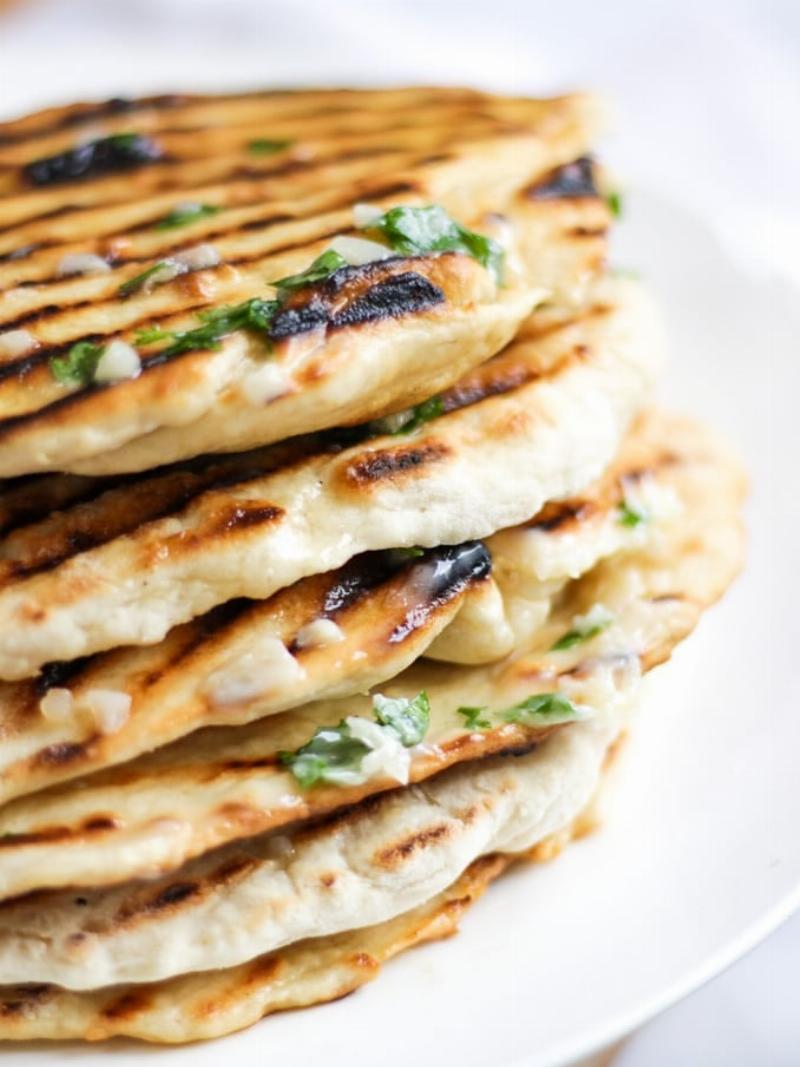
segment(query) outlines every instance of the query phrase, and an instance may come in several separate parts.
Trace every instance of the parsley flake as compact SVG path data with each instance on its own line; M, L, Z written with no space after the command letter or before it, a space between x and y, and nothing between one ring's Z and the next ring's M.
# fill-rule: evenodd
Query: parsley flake
M286 149L292 144L291 140L260 138L249 140L247 148L252 155L259 156L266 156L275 154Z
M129 279L118 287L118 295L122 297L126 297L131 295L138 290L150 279L155 277L158 273L162 272L167 264L163 260L156 263L139 274Z
M465 722L465 727L470 730L487 729L491 728L491 723L485 716L488 709L483 706L473 707L463 706L456 709L456 713L464 718Z
M492 238L467 229L455 221L438 204L424 207L397 206L369 224L368 229L379 231L385 238L392 250L402 255L418 255L430 252L456 251L466 253L483 265L493 276L497 283L501 283L504 258L502 246Z
M598 604L583 616L576 616L573 620L573 625L564 635L551 646L550 651L558 651L567 650L579 644L589 641L607 629L614 622L614 617L602 604Z
M623 201L622 194L617 190L612 190L606 196L606 202L613 217L620 218L623 213Z
M309 788L320 783L339 785L353 785L363 783L362 760L374 749L366 741L354 735L350 722L358 726L358 720L341 720L338 725L318 728L308 742L295 751L284 751L278 754L281 762L290 769L302 788ZM375 717L372 729L383 730L386 737L408 749L419 743L427 732L430 716L430 707L427 694L423 691L413 698L388 698L377 694L372 698Z
M137 332L136 339L137 344L145 344L168 338L172 342L159 352L159 356L168 359L188 351L207 349L214 349L225 336L239 329L247 329L267 336L273 318L279 307L278 301L253 298L238 305L221 307L200 312L198 316L203 325L189 331L167 332L156 326L147 327Z
M62 384L86 386L93 381L97 367L103 351L103 347L93 342L85 341L79 341L72 345L65 356L52 358L49 363L50 370L54 378Z
M221 210L220 206L198 203L187 203L176 207L163 218L155 224L154 229L161 231L181 227L192 223L202 218L213 216Z
M280 297L284 299L293 292L304 287L315 284L326 279L337 270L348 265L347 261L338 253L332 249L328 249L318 256L306 270L295 275L285 277L272 283L278 289Z
M586 717L586 712L581 709L562 693L549 692L534 695L504 711L501 715L505 722L526 725L546 725L569 722Z
M444 414L444 404L440 397L434 396L410 409L407 420L398 427L392 431L393 435L404 435L414 432L426 423Z
M618 507L618 521L620 525L630 528L634 528L649 521L650 516L645 510L632 504L628 499L624 498Z
M393 730L405 747L411 747L421 742L428 728L430 716L430 706L427 693L423 691L411 700L404 698L387 698L377 693L372 700L376 717L380 724Z

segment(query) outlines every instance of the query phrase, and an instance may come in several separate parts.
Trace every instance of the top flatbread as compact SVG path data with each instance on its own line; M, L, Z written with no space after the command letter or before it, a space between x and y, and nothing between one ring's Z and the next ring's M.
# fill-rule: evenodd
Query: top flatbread
M535 301L550 292L571 292L601 264L608 216L587 163L572 178L555 170L585 152L597 125L595 105L581 96L542 103L443 93L438 103L427 93L347 94L335 104L309 93L305 104L263 96L153 109L133 107L93 132L144 134L155 158L96 170L41 185L52 154L81 142L82 131L63 124L44 136L22 135L18 126L0 130L0 164L8 167L0 217L9 219L0 241L0 330L30 343L0 357L0 477L51 469L136 470L212 449L240 450L300 432L369 418L414 404L505 344ZM498 290L488 271L463 254L394 259L338 271L326 284L299 292L268 332L274 350L268 356L263 340L235 330L217 350L199 347L163 360L163 346L141 345L142 374L115 383L75 385L56 380L50 365L77 341L136 340L137 328L155 323L172 330L192 328L197 311L274 295L269 282L304 270L335 236L353 232L353 205L362 200L378 208L439 202L463 223L483 228L501 225L510 260L506 289ZM209 244L219 260L153 288L120 296L120 286L171 255ZM63 263L88 255L105 257L111 268L63 278ZM171 211L189 202L209 210L185 226L159 228ZM275 155L252 157L247 148L272 122L278 130ZM570 224L554 201L573 200ZM129 453L124 446L152 433L156 437ZM488 212L508 212L507 223L485 219ZM424 99L430 106L412 115L406 110Z
M601 473L615 455L630 420L647 395L662 353L655 311L642 289L630 282L610 282L599 289L590 307L559 327L526 332L490 366L478 398L456 387L442 398L447 413L405 437L378 437L338 452L334 442L302 442L180 472L168 472L139 480L7 537L0 547L4 559L0 576L0 678L28 677L51 659L67 660L119 645L156 643L174 626L237 596L263 598L307 575L333 569L359 552L385 548L456 544L529 519L548 500L578 492Z

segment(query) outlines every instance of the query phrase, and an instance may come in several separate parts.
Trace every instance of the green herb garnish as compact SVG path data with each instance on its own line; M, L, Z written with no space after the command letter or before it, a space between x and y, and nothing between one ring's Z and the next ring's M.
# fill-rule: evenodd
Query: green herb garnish
M103 351L103 346L89 341L80 341L73 344L65 356L52 358L49 364L50 370L54 378L62 384L86 386L93 381L97 367Z
M623 203L622 194L618 191L614 190L609 192L606 196L606 201L613 218L621 218L623 211Z
M423 548L416 546L405 548L398 548L386 550L386 556L390 564L400 566L408 561L424 556L425 552Z
M620 525L630 528L634 528L648 521L650 517L648 513L632 504L628 499L624 498L618 508L618 521Z
M439 251L458 251L470 255L491 272L498 284L501 280L504 257L504 252L500 244L491 238L467 229L455 221L438 204L424 207L411 207L399 206L391 209L369 225L368 230L378 230L384 237L392 250L403 255L415 255Z
M309 788L321 782L340 785L355 784L361 762L370 749L364 742L353 737L347 724L343 719L337 726L320 728L314 734L310 741L294 752L283 751L279 755L281 762L288 767L303 788Z
M488 709L485 707L471 707L463 706L456 709L456 713L464 718L465 722L465 727L470 730L487 729L491 728L491 722L484 716Z
M273 282L274 285L278 290L282 299L297 290L324 280L337 270L348 265L346 260L338 253L331 249L328 249L315 259L305 271Z
M147 327L137 332L136 339L137 344L145 344L164 339L171 338L171 343L159 352L159 356L167 359L188 351L216 348L223 337L239 329L248 329L257 333L268 334L273 318L279 307L279 302L253 298L241 304L203 311L198 316L203 325L189 331L167 332L156 326Z
M500 713L505 722L527 725L546 725L571 721L585 717L584 713L570 700L560 692L536 694Z
M614 620L614 616L601 605L596 605L587 615L574 617L572 628L551 646L550 651L559 651L566 650L592 639L608 628Z
M444 414L444 405L441 397L432 397L410 409L408 419L397 428L392 431L393 435L404 435L414 432L426 423Z
M303 788L308 788L322 782L338 785L353 785L362 783L361 763L372 749L367 742L355 736L351 725L355 719L341 721L337 726L319 728L308 742L295 751L279 752L280 761L288 767ZM373 697L374 721L380 729L407 748L417 745L424 737L429 725L430 709L427 694L423 691L413 698L387 698L377 694Z
M154 229L159 230L167 230L184 226L203 218L213 216L221 210L220 206L196 203L198 204L187 204L175 207L171 212L155 224Z
M250 153L257 156L262 156L271 155L281 151L287 148L292 144L291 140L272 139L264 138L256 138L248 142L247 148Z
M128 280L119 286L118 293L121 297L127 297L137 291L151 278L164 269L166 262L162 260L156 263L144 271Z
M404 747L411 747L421 742L428 728L430 715L430 706L427 693L423 691L411 700L404 698L387 698L377 693L372 700L376 717L379 723L394 730Z

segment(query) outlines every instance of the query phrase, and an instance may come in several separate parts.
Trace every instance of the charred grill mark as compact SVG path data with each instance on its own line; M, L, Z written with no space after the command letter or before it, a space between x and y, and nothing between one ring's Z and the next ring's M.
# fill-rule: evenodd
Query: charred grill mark
M528 529L538 529L548 533L562 528L570 524L579 524L592 516L596 511L596 507L592 502L584 500L571 500L573 501L553 502L548 504L535 516L525 524Z
M127 992L113 999L101 1011L102 1017L110 1021L129 1020L149 1009L151 1005L151 999L143 988Z
M35 754L31 761L32 765L36 767L61 767L78 762L88 756L91 746L97 740L96 736L81 742L62 742L46 747Z
M47 843L59 843L72 839L79 839L86 836L115 830L119 828L118 821L108 816L93 816L78 827L59 826L49 827L34 832L18 833L7 833L0 835L0 850L9 847L16 847L33 844L40 845Z
M270 330L270 338L275 341L283 340L301 333L320 328L339 329L425 311L446 302L445 292L422 275L412 271L394 275L379 281L357 296L340 310L335 310L334 297L338 295L344 283L369 271L373 264L362 267L345 267L338 271L301 307L289 306L278 312Z
M176 908L188 902L200 900L208 893L239 880L253 870L257 864L256 860L246 855L229 859L220 867L197 880L187 879L171 883L159 889L152 896L143 891L138 898L123 902L111 921L112 925L124 924L134 919L143 919L157 917L166 909Z
M250 613L257 610L258 603L250 600L239 598L220 605L182 628L182 639L178 648L171 650L168 662L151 671L143 681L143 687L152 687L163 675L171 673L206 643L223 634L225 630L234 627Z
M48 517L55 508L72 507L85 503L93 499L108 487L107 483L98 484L96 480L86 478L84 488L64 497L56 494L48 496L45 481L57 476L43 475L30 480L31 488L30 494L21 493L18 502L11 504L4 512L5 518L0 517L0 534L4 537L25 526ZM36 480L41 484L41 493L37 492ZM0 481L0 499L3 491L3 483ZM12 491L18 487L12 483Z
M390 868L396 867L403 861L408 859L415 853L437 844L451 836L452 830L448 823L441 823L420 831L416 832L395 844L379 851L374 858L375 862L380 866Z
M383 481L388 481L425 466L432 465L443 460L449 456L451 450L441 442L431 442L422 445L370 451L348 463L344 471L345 480L355 486L363 487Z
M401 643L424 623L436 609L462 593L467 586L488 577L491 571L491 556L482 542L469 542L459 546L442 548L427 554L421 562L431 570L426 577L427 596L424 602L409 611L404 619L393 629L388 638L390 644Z
M44 984L27 984L13 987L8 990L7 997L0 999L0 1017L8 1019L24 1015L32 1008L44 1002L55 993L55 987Z
M567 234L571 238L589 238L602 237L606 235L609 227L605 226L590 227L582 226L578 226L570 229Z
M63 152L32 161L22 167L22 173L29 183L38 187L77 181L130 170L164 159L163 150L152 138L138 134L121 134L90 141Z
M4 254L0 255L0 264L21 260L26 258L43 247L45 246L40 243L32 243L20 247ZM0 227L0 234L7 228Z
M164 501L144 513L132 511L128 522L124 521L124 512L120 509L107 525L100 516L92 516L88 527L72 529L60 537L56 536L51 539L28 559L10 561L6 571L8 581L19 580L54 569L74 556L89 551L150 522L154 522L179 512L210 487L203 479L194 478L167 493ZM225 521L236 523L237 515L228 515ZM243 514L237 517L241 523L246 524L247 518ZM260 521L254 513L253 523Z
M61 688L74 681L84 670L90 662L90 657L84 657L71 661L52 662L45 665L38 676L30 682L34 691L32 695L37 699L44 695L50 688Z
M402 150L387 144L356 147L311 159L286 159L259 165L255 163L233 165L228 173L217 176L213 181L213 185L223 187L242 180L276 179L313 174L314 170L382 156ZM174 191L183 193L189 196L197 184L170 173L170 168L189 160L162 158L157 165L166 171L164 177L148 186L147 195L152 196ZM97 203L60 206L30 217L22 223L12 223L0 228L0 234L12 232L22 225L31 225L62 214L108 206L108 202L102 200ZM36 250L58 247L62 242L55 240L41 242L31 247ZM417 189L413 182L395 182L396 193ZM119 207L135 201L111 200L111 204ZM5 258L15 258L15 253L7 253ZM132 258L131 262L141 261Z
M57 133L62 130L103 119L142 110L163 110L185 106L193 101L189 96L175 94L160 95L133 99L116 97L97 103L73 105L62 110L58 117L47 123L19 133L0 133L0 147L6 147Z
M440 395L445 414L471 406L489 398L511 392L540 376L528 366L521 364L513 364L508 367L503 367L501 373L493 374L490 362L487 373L461 384L457 384Z
M584 156L568 164L555 168L525 191L525 195L531 200L564 199L587 197L599 197L600 193L597 186L594 163L591 157Z
M229 509L214 522L213 534L223 534L273 522L283 517L285 513L282 508L270 504L264 505L251 506L235 505Z

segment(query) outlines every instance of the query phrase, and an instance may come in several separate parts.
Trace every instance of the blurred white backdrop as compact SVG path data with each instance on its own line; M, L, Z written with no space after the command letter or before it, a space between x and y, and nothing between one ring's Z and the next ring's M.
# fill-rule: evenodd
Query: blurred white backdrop
M800 285L800 212L797 191L800 180L800 3L745 0L673 0L669 5L578 0L565 4L527 0L406 0L390 3L350 0L31 0L14 7L0 20L0 109L6 115L55 100L153 89L310 83L457 82L521 92L546 92L585 86L603 90L612 102L616 125L604 152L624 179L669 197L703 216L741 267L762 279L772 273ZM618 1067L795 1067L800 1061L800 1021L795 1010L800 953L800 919L795 919L731 971L650 1025L626 1047Z

